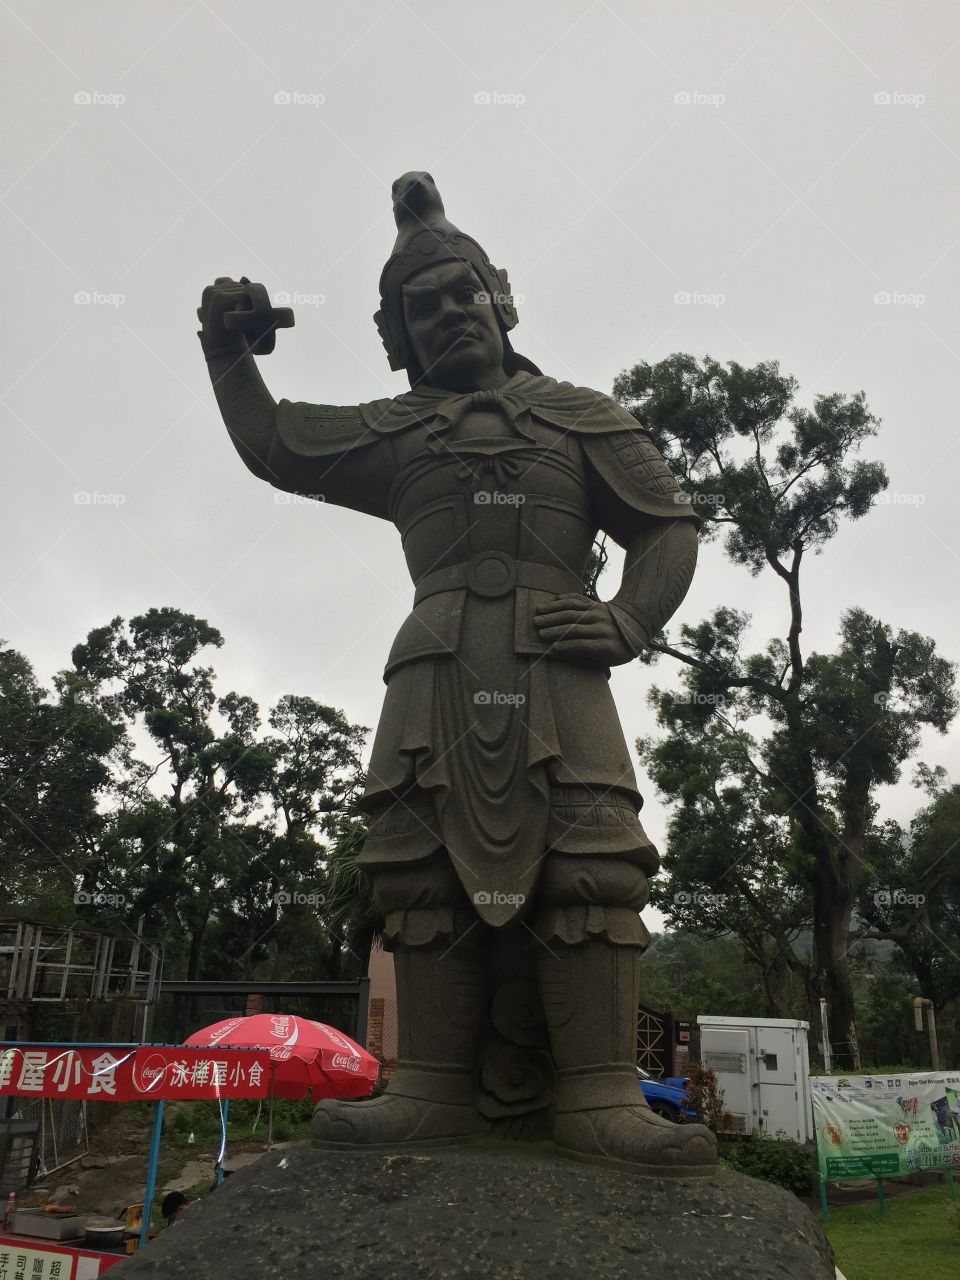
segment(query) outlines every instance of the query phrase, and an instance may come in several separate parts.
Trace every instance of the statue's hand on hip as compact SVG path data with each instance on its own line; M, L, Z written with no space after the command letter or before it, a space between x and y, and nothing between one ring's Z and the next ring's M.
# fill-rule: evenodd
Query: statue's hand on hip
M579 594L558 596L536 610L534 621L541 639L550 646L548 656L585 665L607 667L624 664L634 659L640 651L627 641L611 605Z

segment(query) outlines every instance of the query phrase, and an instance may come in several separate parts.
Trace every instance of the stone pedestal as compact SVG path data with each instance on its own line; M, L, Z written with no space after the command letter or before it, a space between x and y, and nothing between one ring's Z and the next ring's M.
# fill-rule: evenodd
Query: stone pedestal
M811 1213L788 1192L726 1170L703 1180L649 1179L558 1157L549 1146L491 1142L422 1152L333 1152L297 1145L267 1155L188 1208L177 1222L123 1267L125 1280L154 1277L200 1280L323 1275L324 1280L490 1280L493 1275L529 1280L798 1280L835 1280L830 1247Z

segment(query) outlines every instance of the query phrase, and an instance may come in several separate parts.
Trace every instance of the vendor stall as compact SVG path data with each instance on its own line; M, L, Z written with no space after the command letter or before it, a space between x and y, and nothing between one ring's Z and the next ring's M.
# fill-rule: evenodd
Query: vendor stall
M20 1236L0 1233L0 1277L15 1280L20 1276L24 1280L92 1280L120 1261L125 1255L120 1253L106 1254L102 1252L75 1248L67 1245Z
M225 1112L230 1098L262 1098L267 1096L272 1068L269 1051L245 1048L195 1048L173 1045L30 1043L0 1042L0 1096L69 1097L100 1101L153 1100L154 1118L139 1239L141 1247L147 1242L158 1163L165 1101L214 1100L220 1105L222 1137L217 1167L222 1164L226 1138ZM0 1235L0 1280L89 1280L125 1257L121 1235L116 1248L95 1248L87 1245L87 1220L63 1205L51 1211L39 1207L18 1209L9 1216ZM6 1204L9 1188L0 1187L0 1202Z

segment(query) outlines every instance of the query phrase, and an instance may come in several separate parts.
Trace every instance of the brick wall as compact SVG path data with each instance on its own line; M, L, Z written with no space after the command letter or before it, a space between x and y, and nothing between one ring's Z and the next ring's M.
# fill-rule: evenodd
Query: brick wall
M396 1058L385 1058L385 1024L393 1012L393 1002L388 1002L382 997L370 997L368 1008L367 1041L366 1046L369 1052L380 1060L381 1066L379 1081L381 1086L386 1086L396 1067ZM395 1041L395 1034L386 1036L386 1041Z
M367 1035L367 1048L369 1052L382 1060L383 1056L383 1036L384 1002L383 997L370 997L368 1008Z

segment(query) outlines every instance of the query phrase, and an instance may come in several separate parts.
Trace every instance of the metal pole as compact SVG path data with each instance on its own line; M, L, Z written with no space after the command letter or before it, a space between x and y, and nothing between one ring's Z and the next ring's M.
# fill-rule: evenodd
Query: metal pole
M958 1195L955 1181L951 1170L947 1170L946 1175L947 1180L950 1190L952 1200L957 1200Z
M885 1211L885 1201L883 1183L883 1178L878 1176L878 1197L879 1215L884 1217Z
M826 998L821 996L819 1001L820 1005L822 1036L822 1043L825 1074L830 1074L832 1067L832 1048L829 1037L828 1018L828 1008Z
M229 1110L229 1098L223 1100L222 1113L222 1120L223 1128L221 1149L218 1160L216 1174L216 1183L219 1187L223 1180L223 1159L225 1158L227 1129Z
M138 919L137 932L131 951L130 970L130 977L128 987L131 995L135 994L139 961L140 941L142 937L143 929L143 918L142 914Z
M933 1071L940 1071L941 1067L934 1008L931 1001L926 1007L927 1021L932 1065Z
M164 953L162 947L156 948L150 945L150 968L144 1010L144 1017L143 1042L147 1043L148 1035L152 1033L157 1000L162 987Z
M913 999L916 1031L923 1032L923 1010L927 1011L927 1026L929 1038L932 1067L934 1071L940 1071L940 1058L934 1010L932 1001L919 995Z
M60 996L61 1000L66 998L71 960L74 935L72 928L68 933L64 961L64 968L61 985L61 992Z
M70 1040L46 1041L27 1039L14 1041L0 1040L0 1048L9 1046L14 1047L25 1045L39 1047L74 1048L83 1047L122 1048L133 1049L140 1047L139 1042L99 1041L87 1042ZM179 1045L169 1046L164 1045L161 1047L168 1047L179 1048Z
M54 1167L59 1166L59 1156L57 1146L57 1129L52 1110L52 1100L48 1098L41 1100L41 1111L45 1101L49 1109L50 1119L51 1140L53 1148L54 1160Z
M827 1221L829 1216L828 1211L826 1183L821 1175L819 1182L820 1190L821 1214L822 1221Z
M145 1190L139 1242L139 1247L144 1248L148 1242L151 1214L157 1174L164 1109L164 1100L157 1100L154 1107L154 1121L148 1163L147 1181Z
M276 1064L271 1061L269 1083L268 1110L268 1133L267 1150L272 1149L273 1131L273 1112L276 1068Z

